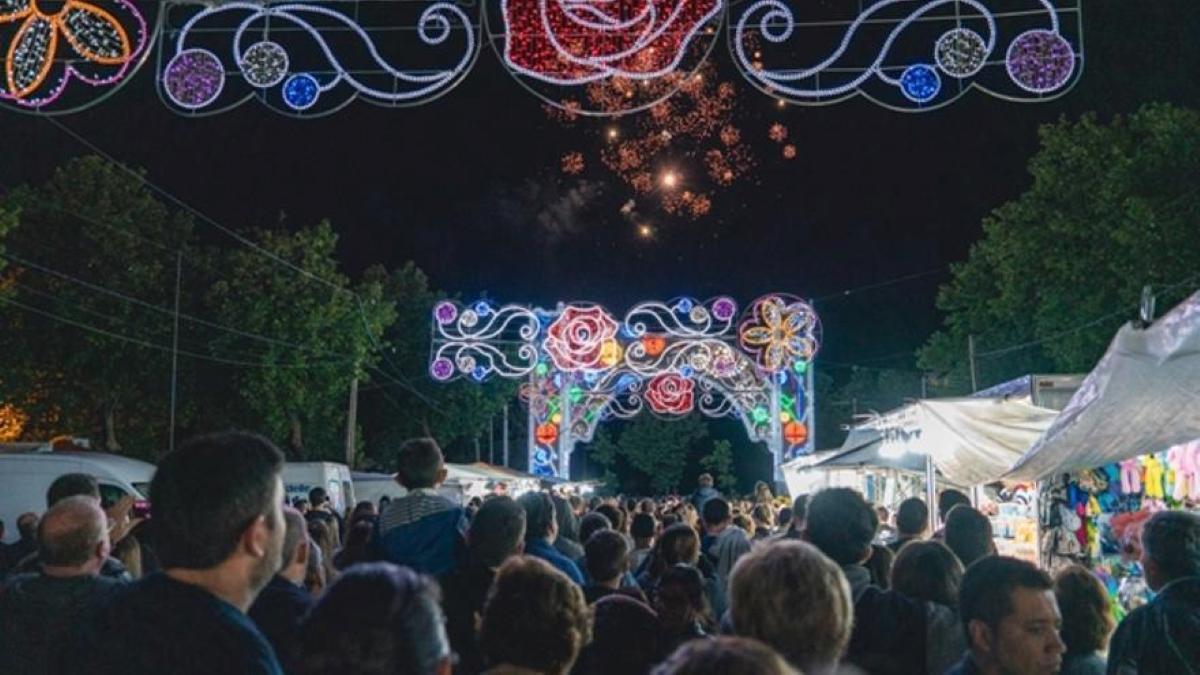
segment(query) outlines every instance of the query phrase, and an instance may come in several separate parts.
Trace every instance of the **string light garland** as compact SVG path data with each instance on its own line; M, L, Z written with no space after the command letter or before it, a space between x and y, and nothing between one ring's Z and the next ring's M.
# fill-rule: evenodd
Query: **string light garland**
M96 103L122 83L145 60L153 34L148 28L145 12L157 12L156 3L142 3L150 7L138 8L132 0L66 0L57 11L46 11L34 0L4 0L0 5L0 48L4 57L4 78L0 88L0 104L9 104L19 109L47 112L72 112ZM89 87L70 87L73 81Z
M704 302L685 297L667 302L647 301L632 307L620 322L599 304L566 303L551 311L514 305L495 306L485 301L466 306L449 300L438 303L433 310L433 345L429 371L434 380L445 382L460 377L482 382L493 376L527 380L519 392L530 413L529 467L532 474L567 477L574 444L591 440L599 423L607 419L627 419L645 411L670 419L696 411L710 417L732 416L741 419L751 439L768 443L778 465L800 453L811 451L810 365L817 351L819 323L810 305L790 296L774 294L757 299L739 318L737 302L724 295Z
M882 105L904 111L929 110L954 101L972 88L1009 100L1030 101L1064 93L1079 77L1082 54L1082 25L1080 0L1016 0L997 12L987 0L929 0L919 4L906 0L881 0L865 3L856 17L845 21L821 15L821 9L787 0L757 0L730 22L730 42L735 61L744 76L766 93L794 103L812 105L829 104L861 94ZM831 37L836 45L831 52L817 53L815 45L828 45Z

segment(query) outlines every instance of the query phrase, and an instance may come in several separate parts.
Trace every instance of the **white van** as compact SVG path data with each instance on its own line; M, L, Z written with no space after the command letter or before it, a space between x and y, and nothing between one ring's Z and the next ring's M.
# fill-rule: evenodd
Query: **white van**
M19 535L16 526L16 517L25 512L44 513L46 509L46 493L51 483L61 475L69 473L86 473L98 479L103 504L109 506L128 494L139 500L147 499L150 484L156 467L152 464L131 458L99 452L17 452L0 454L0 517L5 523L5 542L15 542Z
M328 494L331 503L339 514L344 514L346 508L356 503L352 476L349 468L344 464L329 462L289 462L284 465L282 477L288 502L290 503L297 498L308 500L309 491L316 487L323 487Z

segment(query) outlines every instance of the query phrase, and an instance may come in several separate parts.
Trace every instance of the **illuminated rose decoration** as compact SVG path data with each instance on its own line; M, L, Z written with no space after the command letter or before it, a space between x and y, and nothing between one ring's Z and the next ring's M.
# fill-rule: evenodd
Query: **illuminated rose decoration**
M684 415L692 411L694 404L694 381L674 373L663 373L652 378L648 383L645 398L654 412L662 414L675 415Z
M552 84L577 85L612 77L643 79L658 77L674 71L705 24L719 15L723 7L721 0L508 0L503 5L506 28L505 61L517 72Z
M558 369L564 371L577 371L601 369L605 367L602 361L605 351L605 344L614 340L619 325L603 308L595 305L567 307L557 319L550 325L544 347Z

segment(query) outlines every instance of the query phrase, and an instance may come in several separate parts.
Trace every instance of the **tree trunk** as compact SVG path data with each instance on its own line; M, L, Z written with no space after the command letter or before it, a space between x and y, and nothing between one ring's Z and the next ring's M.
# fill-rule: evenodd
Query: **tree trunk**
M119 453L122 449L118 441L115 428L115 412L116 404L113 402L106 402L104 406L103 416L104 428L104 451L112 453Z
M291 425L289 441L289 446L292 456L298 459L303 459L303 446L301 422L298 416L293 414L291 417Z

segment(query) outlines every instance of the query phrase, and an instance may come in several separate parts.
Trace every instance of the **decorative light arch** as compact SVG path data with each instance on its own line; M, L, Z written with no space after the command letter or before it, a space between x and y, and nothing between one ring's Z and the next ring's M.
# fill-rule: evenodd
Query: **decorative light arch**
M446 299L434 308L430 376L441 382L466 377L481 382L492 377L527 380L520 391L529 413L529 470L540 476L569 476L571 456L577 443L590 441L599 423L607 419L626 419L645 411L667 419L698 411L709 417L738 416L752 440L765 442L774 459L776 480L782 479L779 467L788 459L813 450L812 364L820 342L820 322L810 304L792 296L772 293L755 300L740 315L735 300L724 296L702 301L684 297L667 302L647 301L632 307L620 322L600 305L585 303L560 304L554 311L515 305L495 306L483 300L467 306Z

